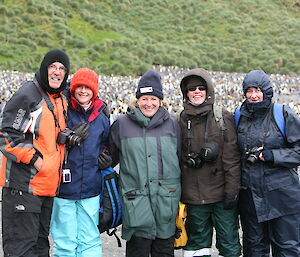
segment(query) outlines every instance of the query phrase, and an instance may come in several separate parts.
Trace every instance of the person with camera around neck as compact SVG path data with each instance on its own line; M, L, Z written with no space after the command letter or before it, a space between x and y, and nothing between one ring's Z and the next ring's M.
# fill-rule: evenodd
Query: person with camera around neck
M6 104L1 117L0 130L0 149L3 154L0 181L2 187L2 235L4 256L44 257L49 255L50 248L48 238L53 199L57 191L60 179L61 167L64 157L64 144L57 143L57 137L60 131L64 130L66 126L65 115L67 107L65 99L60 94L65 89L70 67L69 58L63 50L55 49L46 53L33 80L24 82L17 91Z
M219 251L220 256L229 257L239 257L241 249L238 232L238 220L237 205L240 182L240 154L238 149L236 133L232 114L215 105L215 99L214 88L211 76L206 70L199 68L191 70L185 74L181 81L180 85L184 100L184 109L180 116L180 125L182 133L182 196L181 201L187 204L187 209L186 228L188 237L188 241L184 249L184 257L212 256L212 242L213 228L215 228L217 236L217 241L216 246Z
M98 157L104 150L108 139L110 123L107 105L97 97L99 85L98 76L93 70L86 68L81 68L75 73L71 79L69 91L65 91L68 99L67 128L58 138L68 145L67 152L62 172L62 180L59 189L58 196L54 198L52 218L51 221L51 234L54 240L53 253L53 257L70 256L89 256L102 257L102 248L99 230L97 226L99 221L99 208L100 206L99 197L101 190L101 170L106 167L99 168L98 163ZM79 140L77 135L79 135L85 140Z
M297 167L300 163L300 119L288 106L282 105L281 114L282 118L282 124L285 129L281 131L280 126L277 122L274 111L275 106L272 102L273 90L269 77L263 70L253 70L246 75L243 81L243 91L246 98L240 108L240 117L237 123L236 121L239 147L242 154L241 163L241 186L239 202L239 209L243 233L243 257L270 257L270 246L274 257L300 257L300 237L299 233L300 219L300 188Z

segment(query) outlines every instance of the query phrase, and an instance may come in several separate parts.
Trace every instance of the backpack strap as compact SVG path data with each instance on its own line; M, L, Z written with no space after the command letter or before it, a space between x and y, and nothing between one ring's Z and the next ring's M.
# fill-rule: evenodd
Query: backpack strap
M285 121L283 113L283 105L281 104L274 103L273 106L273 117L277 126L279 129L281 133L284 137L286 137L285 128Z
M273 107L273 118L275 122L275 123L283 136L286 137L285 128L285 121L283 113L283 105L281 104L274 103L272 109ZM235 109L234 116L234 121L237 129L240 118L240 112L241 106L239 106Z
M234 116L234 122L237 129L239 123L240 117L240 113L241 105L239 106L235 109Z
M105 181L106 185L107 183L107 188L109 196L111 200L112 208L112 212L113 218L111 226L113 227L117 226L120 222L121 218L121 212L117 210L121 210L121 203L115 200L117 196L115 195L118 194L118 190L116 185L117 183L115 180L115 178L112 178L112 181Z
M223 133L226 129L226 128L223 117L223 111L222 107L215 105L213 107L214 116L216 121L219 125L222 132Z
M106 232L108 236L115 236L115 237L117 241L118 247L122 247L121 241L119 237L116 232L117 232L117 228L113 228L112 231L107 230Z

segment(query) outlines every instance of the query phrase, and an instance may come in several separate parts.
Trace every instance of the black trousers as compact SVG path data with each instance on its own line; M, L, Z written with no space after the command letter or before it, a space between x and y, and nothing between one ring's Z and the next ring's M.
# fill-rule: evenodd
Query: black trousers
M5 257L49 257L49 252L50 246L48 238L53 201L53 197L39 196L35 196L28 193L9 188L2 188L2 227L3 249Z
M173 237L166 239L162 239L156 238L153 240L140 237L131 236L133 237L130 240L126 242L126 257L149 257L151 253L151 257L174 257L174 237Z
M299 213L282 216L274 219L259 223L257 219L255 208L251 191L249 190L240 190L240 202L239 204L241 221L243 232L243 257L270 257L270 247L272 250L272 257L300 257L300 217Z

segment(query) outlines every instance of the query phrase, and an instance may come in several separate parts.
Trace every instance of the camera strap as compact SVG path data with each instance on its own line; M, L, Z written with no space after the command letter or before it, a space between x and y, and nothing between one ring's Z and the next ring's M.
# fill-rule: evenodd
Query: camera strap
M62 131L56 115L54 112L54 106L49 97L39 86L38 84L37 86L37 81L34 81L35 85L40 93L44 99L46 103L48 108L51 112L54 118L55 126L61 131ZM66 121L66 109L64 105L63 104L63 100L62 102L64 113L64 117Z
M220 135L223 136L224 132L226 129L226 127L223 116L223 108L214 104L213 107L212 112L208 112L205 116L206 116L205 126L204 139L204 143L208 143L209 124L212 124L212 119L214 119L218 125L218 126L220 130ZM188 141L187 150L189 154L191 149L190 149L193 137L192 134L192 118L188 118L187 121L187 139Z
M188 153L190 153L190 149L192 136L191 127L191 123L192 123L191 119L188 119L187 122L187 132L188 130L187 136L188 142L187 149Z
M192 135L192 119L189 118L187 121L187 138L188 142L187 149L188 153L191 153L191 149L190 148L192 141L193 136ZM205 127L204 139L204 143L206 143L208 140L208 122L209 124L208 120L209 118L207 114L206 118Z

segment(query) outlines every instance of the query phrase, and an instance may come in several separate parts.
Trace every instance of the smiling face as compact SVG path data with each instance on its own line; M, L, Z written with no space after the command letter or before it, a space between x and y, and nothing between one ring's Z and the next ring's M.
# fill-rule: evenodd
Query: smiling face
M145 116L150 118L155 115L160 106L160 100L158 97L150 95L143 95L137 100L137 104L139 108L144 115Z
M206 91L205 87L201 86L196 86L188 89L187 96L190 101L191 102L196 105L200 105L201 104L205 101L206 97Z
M58 62L54 62L48 66L48 82L50 87L54 89L58 89L63 81L66 73L66 69L62 63Z
M249 87L246 92L246 96L247 100L251 103L257 103L263 101L264 97L263 93L260 88L253 87Z
M85 105L89 104L91 99L92 99L93 95L93 91L88 87L83 85L78 85L75 90L74 92L74 96L78 101L81 105Z

